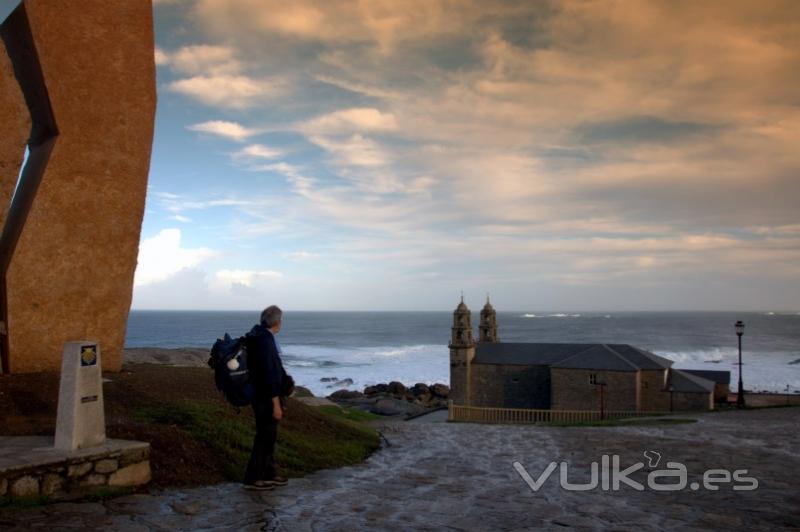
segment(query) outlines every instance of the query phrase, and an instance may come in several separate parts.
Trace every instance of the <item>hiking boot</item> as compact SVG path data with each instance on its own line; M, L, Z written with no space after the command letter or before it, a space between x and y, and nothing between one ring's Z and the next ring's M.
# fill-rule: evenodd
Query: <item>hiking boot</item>
M271 486L284 486L288 484L288 479L278 476L272 477L274 478L263 480L265 481L259 481Z
M252 483L244 483L244 489L248 490L261 491L266 491L274 489L274 485L266 481L259 480Z

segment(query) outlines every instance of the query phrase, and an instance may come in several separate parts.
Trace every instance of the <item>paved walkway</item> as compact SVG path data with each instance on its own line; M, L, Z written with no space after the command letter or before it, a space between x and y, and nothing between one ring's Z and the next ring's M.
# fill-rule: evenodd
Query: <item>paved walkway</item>
M602 428L576 428L504 426L440 423L387 423L381 428L390 444L361 465L315 473L274 492L249 493L232 484L128 496L102 503L64 504L0 512L0 528L66 530L288 530L525 530L534 529L695 530L704 529L773 530L800 526L800 456L800 408L705 414L695 424ZM620 491L565 491L558 486L558 470L535 494L511 465L519 460L535 479L552 460L570 462L570 482L588 479L589 464L605 453L618 454L623 468L643 460L642 452L656 450L662 455L661 469L667 461L681 462L688 468L690 481L702 481L702 472L710 468L745 469L761 483L756 491L733 491L728 484L717 491L639 491L625 487ZM648 468L630 477L644 483Z

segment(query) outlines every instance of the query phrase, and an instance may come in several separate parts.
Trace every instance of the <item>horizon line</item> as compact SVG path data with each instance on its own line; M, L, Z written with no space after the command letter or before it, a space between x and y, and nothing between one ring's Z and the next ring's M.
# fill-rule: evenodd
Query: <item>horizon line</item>
M800 315L800 311L780 309L776 310L750 309L627 309L610 310L606 309L595 310L563 309L534 310L526 309L495 310L499 313L534 313L538 312L559 313L595 313L599 314L620 313L637 313L656 312L673 313L686 312L709 313L750 313L792 315ZM411 312L424 312L428 313L453 312L453 309L350 309L346 310L338 309L281 309L285 312L315 312L348 313L383 312L388 313ZM264 309L187 309L177 308L167 309L145 308L131 308L128 312L250 312L259 313Z

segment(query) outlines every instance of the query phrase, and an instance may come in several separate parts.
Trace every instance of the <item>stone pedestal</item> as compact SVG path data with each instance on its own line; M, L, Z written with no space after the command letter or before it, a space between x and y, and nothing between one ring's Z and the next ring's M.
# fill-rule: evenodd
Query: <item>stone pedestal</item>
M105 442L105 425L100 352L99 345L95 342L87 341L67 342L63 350L55 442L55 449L70 451L99 445Z

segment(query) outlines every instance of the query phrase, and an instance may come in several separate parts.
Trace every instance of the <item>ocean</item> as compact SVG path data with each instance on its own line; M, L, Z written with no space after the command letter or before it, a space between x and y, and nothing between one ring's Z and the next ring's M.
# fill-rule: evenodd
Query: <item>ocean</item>
M734 391L738 380L738 346L733 324L741 319L746 326L743 338L743 378L746 390L800 393L800 313L709 312L566 312L523 311L519 312L498 312L499 334L502 342L557 342L628 343L673 360L677 368L731 370L731 387ZM317 395L327 395L340 388L361 390L366 385L395 380L410 385L417 382L449 384L449 340L452 312L299 312L285 312L282 330L278 337L283 349L284 365L299 385L308 387ZM130 313L125 347L210 347L216 338L224 334L243 335L258 319L260 312L173 311L134 311ZM477 337L478 312L473 311L473 323Z

